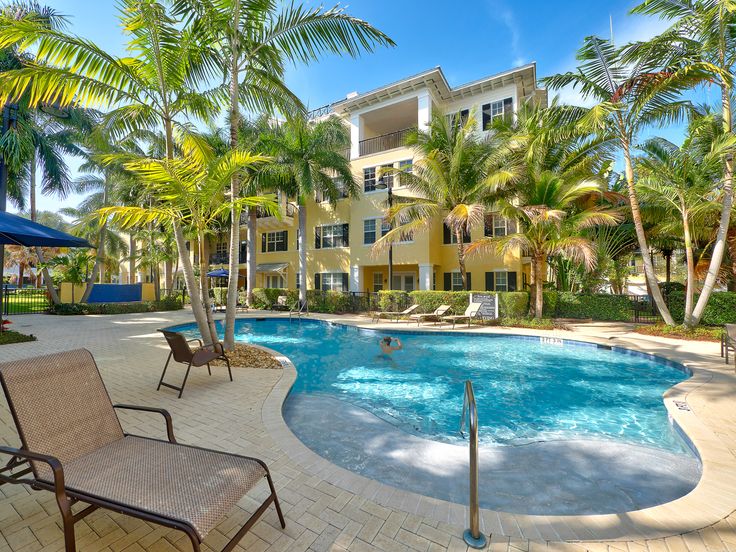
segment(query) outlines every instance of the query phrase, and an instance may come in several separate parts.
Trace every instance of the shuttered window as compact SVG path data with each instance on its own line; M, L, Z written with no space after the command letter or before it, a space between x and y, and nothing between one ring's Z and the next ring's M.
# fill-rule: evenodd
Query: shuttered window
M315 248L320 249L324 249L349 246L349 224L336 224L317 227L315 229Z

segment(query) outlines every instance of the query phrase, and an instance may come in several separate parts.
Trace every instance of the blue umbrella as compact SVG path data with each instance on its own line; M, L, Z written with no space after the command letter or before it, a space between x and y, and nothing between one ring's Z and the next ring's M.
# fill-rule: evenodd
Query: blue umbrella
M208 277L214 277L227 278L229 275L229 271L223 268L219 268L221 269L216 269L209 272L207 274Z
M87 240L73 236L13 214L0 211L0 244L12 244L24 246L72 247L92 247Z

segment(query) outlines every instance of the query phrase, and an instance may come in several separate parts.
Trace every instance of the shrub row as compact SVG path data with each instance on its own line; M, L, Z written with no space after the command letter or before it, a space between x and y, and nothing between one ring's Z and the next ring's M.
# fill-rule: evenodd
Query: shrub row
M736 292L714 292L711 296L703 314L701 321L702 325L715 326L720 326L729 323L736 323ZM685 295L684 291L671 291L668 295L668 300L670 311L676 322L681 323L684 319L684 313ZM698 296L696 295L693 301L697 302Z
M64 303L49 306L49 313L59 315L113 314L139 313L178 310L183 308L182 303L180 298L172 297L167 297L157 301L151 301L131 303Z
M431 312L443 304L451 305L453 312L462 314L469 305L471 291L440 291L418 290L407 293L402 291L378 291L379 300L378 309L385 311L391 311L406 307L410 304L419 304L419 312ZM498 292L499 304L499 317L520 318L527 316L529 308L529 296L527 292ZM488 293L483 291L477 291L474 293Z
M585 319L590 319L604 321L630 321L632 317L632 301L627 296L607 294L579 294L567 292L546 291L545 296L545 301L549 299L550 305L545 311L556 317L562 318ZM556 303L554 310L550 310L552 302Z

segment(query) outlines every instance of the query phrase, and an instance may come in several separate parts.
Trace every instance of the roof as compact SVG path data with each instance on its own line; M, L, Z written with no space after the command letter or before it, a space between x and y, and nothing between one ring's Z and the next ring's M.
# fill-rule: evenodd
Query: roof
M280 272L288 268L288 263L284 262L280 263L268 263L258 264L256 267L256 272Z
M416 90L427 89L439 100L447 102L452 101L505 86L514 84L520 87L520 94L522 98L530 97L538 90L536 79L536 61L529 64L454 87L450 86L442 70L439 66L403 79L334 103L329 106L330 110L334 112L351 112Z

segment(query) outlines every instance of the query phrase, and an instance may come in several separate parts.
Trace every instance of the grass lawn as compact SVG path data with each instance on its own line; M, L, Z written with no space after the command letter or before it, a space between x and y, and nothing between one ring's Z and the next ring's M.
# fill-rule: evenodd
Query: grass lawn
M32 335L28 335L20 333L15 331L9 330L4 331L0 332L0 345L32 341L36 341L36 337Z
M28 289L18 292L12 292L3 299L7 304L6 312L10 315L17 313L40 312L45 312L48 307L48 302L46 298L46 291L43 289Z

